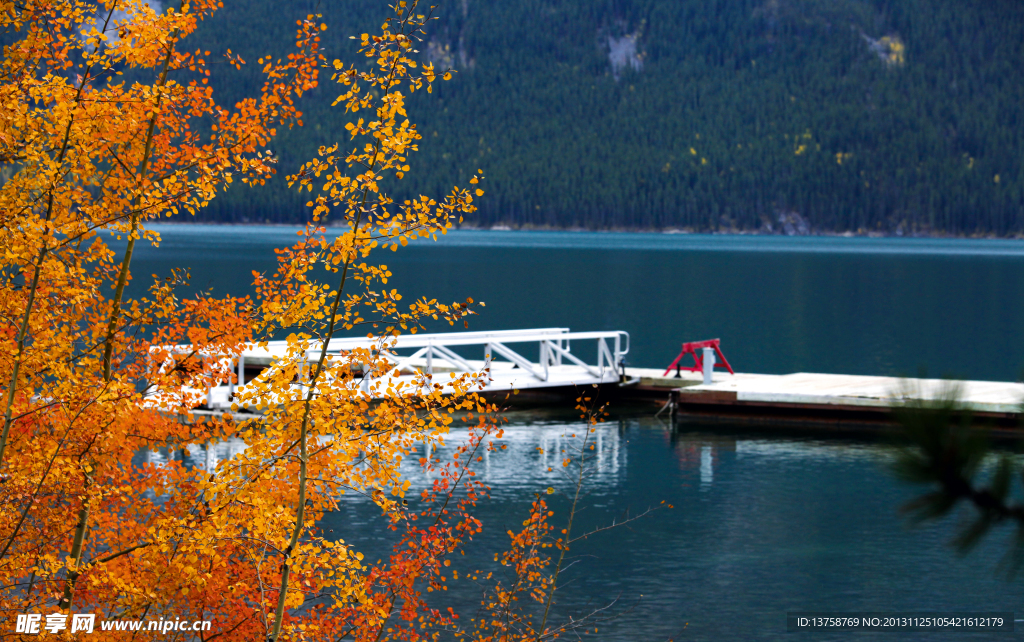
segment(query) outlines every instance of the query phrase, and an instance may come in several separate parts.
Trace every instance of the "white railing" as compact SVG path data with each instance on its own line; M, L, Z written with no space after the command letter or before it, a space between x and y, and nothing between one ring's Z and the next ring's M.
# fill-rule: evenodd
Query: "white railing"
M483 392L492 391L615 383L620 380L619 367L629 350L629 334L623 331L570 332L568 328L542 328L537 329L402 335L383 343L387 349L380 350L381 340L366 338L331 338L327 353L340 358L357 349L372 351L388 364L372 373L365 365L361 376L344 382L370 393L374 382L389 384L403 383L406 390L415 390L409 383L426 375L429 381L438 372L473 375L477 373ZM228 407L237 391L247 385L245 371L247 358L269 368L287 354L287 342L274 341L264 347L248 346L228 368L236 373L237 381L207 386L206 405L210 408ZM593 342L595 358L589 363L572 351L572 345ZM312 345L307 351L307 363L319 359L321 345ZM190 353L189 345L170 348L172 354ZM466 357L475 347L480 358ZM526 356L528 352L536 354L536 360Z
M492 381L485 389L504 389L512 387L504 380L512 377L521 388L541 387L618 381L618 366L629 351L629 334L623 331L585 332L574 333L565 328L546 329L409 335L400 336L389 349L380 353L389 363L389 371L417 370L431 376L439 366L445 371L465 374L488 372ZM594 341L596 348L596 364L588 364L570 350L572 342ZM328 353L340 353L355 347L368 347L368 340L357 341L331 339L328 348ZM475 360L456 353L453 349L480 346L482 359ZM513 344L536 344L537 357L535 361L524 355L524 348L512 349ZM410 355L399 355L402 349L415 349ZM370 377L366 375L363 386L368 385Z

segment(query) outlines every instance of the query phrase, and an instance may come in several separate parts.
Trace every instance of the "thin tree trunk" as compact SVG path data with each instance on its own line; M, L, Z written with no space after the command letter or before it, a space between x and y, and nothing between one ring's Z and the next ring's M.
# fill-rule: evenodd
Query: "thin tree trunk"
M326 359L329 342L336 326L338 310L341 303L348 272L357 254L354 246L344 263L337 292L332 303L331 312L316 368L309 381L309 387L304 404L300 435L300 472L296 520L282 565L281 581L273 625L268 637L268 642L277 642L281 631L291 568L289 557L297 544L303 530L305 507L305 496L308 478L308 462L306 449L312 400L315 392L316 384L322 372ZM364 187L352 227L353 241L357 238L370 188ZM384 93L386 97L395 85L396 58L392 63ZM375 171L382 150L382 143L379 139L375 144L373 160L368 166Z
M291 567L289 557L297 544L303 529L306 490L308 481L308 466L307 443L311 405L317 382L322 371L326 358L329 341L336 326L338 309L343 295L348 270L355 256L354 248L344 264L338 289L332 305L331 313L317 365L308 383L309 388L305 398L299 438L300 456L298 503L296 511L296 520L288 546L284 552L285 558L282 563L281 580L273 627L268 637L268 642L276 642L279 637L282 625ZM357 232L361 223L362 208L366 200L368 190L364 189L359 211L352 227L354 236Z
M87 495L91 482L87 475L84 493L85 497L81 508L78 514L78 521L76 528L70 556L74 561L74 565L67 575L62 598L58 604L58 608L70 611L74 595L74 588L80 573L79 565L81 560L82 552L89 521L91 509Z
M557 583L568 548L574 518L584 481L584 453L590 433L590 427L588 424L586 435L583 442L580 458L578 476L574 495L569 514L569 518L564 533L563 543L547 597L542 619L538 631L540 635L544 635L546 631L546 622L548 621L554 594L557 589Z
M116 286L108 323L103 360L103 369L104 381L110 381L114 339L120 315L120 307L134 250L141 212L141 202L142 198L141 193L136 196L134 209L131 215L131 225L126 248ZM177 32L173 32L169 41L168 48L157 86L157 93L154 113L149 123L144 153L139 170L139 185L144 180L153 145L154 132L159 116L158 110L162 100L162 90L165 84Z
M12 415L13 404L16 396L17 382L21 364L24 357L24 350L31 313L34 306L40 273L49 250L44 240L44 244L35 263L33 276L25 309L22 316L17 343L17 350L5 400L4 423L0 436L0 467L2 465L9 438L10 428L13 422ZM57 168L61 168L68 148L72 126L76 117L73 111L66 128L58 158ZM85 88L89 82L93 65L89 64L85 71L76 93L75 104L79 103ZM45 218L47 224L53 217L53 192L51 187L48 197L47 212ZM104 31L107 29L117 6L117 0L115 0L110 9L103 26Z
M106 334L103 362L103 382L109 382L113 376L111 367L114 341L120 316L120 308L134 247L139 220L141 216L141 193L135 198L135 208L131 215L131 228L116 287ZM88 529L90 510L88 494L88 474L82 506L79 512L79 520L76 526L70 557L74 570L69 572L60 604L61 609L70 609L79 572L86 534ZM162 99L161 91L165 84L177 34L176 30L169 39L167 51L157 86L157 92L153 115L148 126L144 152L138 172L139 184L143 182L152 150L155 127L159 118L158 110Z

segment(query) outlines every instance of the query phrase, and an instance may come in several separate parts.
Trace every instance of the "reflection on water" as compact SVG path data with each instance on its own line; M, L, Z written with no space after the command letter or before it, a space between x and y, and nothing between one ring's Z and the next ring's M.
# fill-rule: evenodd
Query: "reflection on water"
M722 429L672 433L665 424L649 418L628 417L600 425L593 436L593 469L574 528L581 533L665 502L673 505L624 528L600 533L575 545L555 609L559 618L574 616L617 598L626 611L601 627L601 640L787 640L785 612L798 610L873 611L1002 610L1024 612L1024 586L996 575L1007 542L996 533L967 558L958 558L949 547L958 519L910 530L897 509L918 492L897 482L887 468L892 456L884 446L868 442L797 438ZM507 426L501 442L508 447L485 454L476 469L493 494L476 509L485 529L467 548L466 567L494 570L493 554L508 547L507 530L519 530L535 495L552 486L560 491L549 497L557 528L565 517L572 482L563 475L561 450L577 442L586 426L575 421L526 421ZM361 497L351 496L322 521L324 529L356 546L374 560L385 555L393 537L379 522L379 510ZM140 454L140 460L160 465L173 458L206 470L240 452L243 444L233 440L211 446ZM453 582L444 598L472 617L480 596L477 584ZM433 480L414 463L427 453L421 449L402 467L417 490ZM435 455L446 458L467 434L453 430ZM909 634L899 639L929 640L933 634ZM965 633L957 639L986 639Z
M540 424L505 426L501 439L491 439L497 449L480 449L481 460L474 469L479 480L490 486L492 496L499 496L506 491L516 493L524 485L546 487L566 480L562 463L565 458L577 454L587 429L586 423L573 424ZM627 461L627 451L623 448L619 425L601 423L588 438L587 463L587 485L592 490L611 488L622 483ZM136 457L135 465L148 464L162 466L171 461L180 461L188 468L215 471L217 464L243 452L247 446L241 439L233 438L210 444L189 444L182 448L161 448L143 451ZM434 457L442 461L450 461L457 448L469 441L469 430L453 429L438 447L423 443L403 460L401 468L403 476L411 482L410 492L417 493L429 487L438 474L419 465L420 457ZM356 501L367 501L359 494L342 498Z
M207 444L188 444L181 448L161 448L142 451L136 458L135 464L150 464L158 466L166 465L169 461L182 461L187 468L196 468L207 471L214 471L218 463L242 453L247 447L241 439L233 438L225 441Z
M586 424L535 424L506 426L500 439L492 439L497 448L493 452L484 448L476 468L477 478L490 487L492 498L521 494L523 487L540 488L564 486L568 483L563 465L563 459L578 452L587 429ZM623 440L617 425L600 424L588 438L587 463L587 486L592 491L601 491L613 488L623 483L627 462L627 452L622 446ZM402 472L411 482L411 489L418 492L431 484L437 473L426 471L416 463L419 457L428 455L426 448L403 463ZM468 431L453 430L434 454L442 461L450 460L457 447L468 440Z
M709 435L689 435L675 443L676 456L681 470L699 470L700 490L707 490L714 480L715 470L719 463L720 451L735 451L737 447L736 439L726 438L719 438Z

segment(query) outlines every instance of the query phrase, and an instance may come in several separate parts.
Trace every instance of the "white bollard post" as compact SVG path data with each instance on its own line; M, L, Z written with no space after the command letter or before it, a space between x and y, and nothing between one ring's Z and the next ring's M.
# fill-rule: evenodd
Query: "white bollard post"
M710 385L712 382L712 376L716 358L715 349L710 347L705 347L703 350L703 385Z

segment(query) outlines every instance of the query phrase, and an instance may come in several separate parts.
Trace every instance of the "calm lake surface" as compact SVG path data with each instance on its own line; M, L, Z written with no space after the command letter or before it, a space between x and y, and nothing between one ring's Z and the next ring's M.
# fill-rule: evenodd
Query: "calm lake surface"
M1024 323L1024 241L994 240L680 235L612 233L459 231L432 242L417 242L396 253L385 251L376 256L395 273L389 284L407 297L462 301L469 296L488 305L470 326L476 330L566 326L575 331L626 330L633 341L627 364L640 367L667 366L679 352L680 342L720 337L726 357L737 371L773 373L810 372L917 376L922 368L932 375L987 380L1017 380L1024 371L1024 344L1019 339ZM166 225L157 227L165 241L157 251L144 246L136 251L136 286L148 283L151 272L164 276L171 267L191 266L194 286L237 295L250 293L251 271L270 271L276 266L273 249L295 241L294 228Z
M1016 380L1024 367L1024 243L1015 241L754 237L640 234L464 231L381 256L395 274L392 285L408 297L484 300L488 305L471 330L563 326L576 330L625 329L632 336L631 366L667 366L683 341L718 337L737 371L779 373L806 371L860 374L953 374L975 379ZM595 535L573 550L579 561L569 572L557 607L559 617L582 613L616 599L621 616L600 626L600 638L611 640L693 640L850 639L851 634L786 634L786 611L1016 611L1024 614L1024 579L1007 581L995 572L1012 533L998 530L965 559L955 555L948 545L963 514L941 523L909 529L897 509L920 491L895 481L888 469L891 452L879 442L722 428L673 430L645 409L623 408L599 429L600 444L579 527L594 527L665 501L673 505L625 528ZM492 454L479 472L494 491L478 512L486 528L467 553L467 564L480 569L507 544L506 529L519 530L534 494L552 486L555 510L564 507L570 486L541 454L581 428L571 414L551 410L510 414L504 452ZM251 271L274 268L272 249L295 238L287 227L162 226L163 247L138 253L135 274L163 274L172 266L191 266L194 286L235 294L248 294ZM370 505L352 498L323 524L373 557L383 553L388 540ZM479 589L460 581L448 593L469 618L479 600ZM194 465L230 456L233 443L190 448ZM947 639L948 633L897 634L901 640ZM415 486L430 483L417 469L407 471ZM956 639L993 639L996 634L955 634Z

